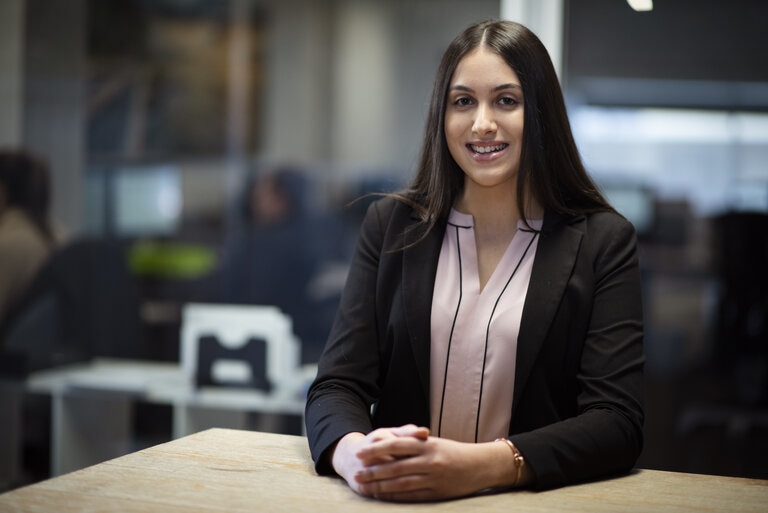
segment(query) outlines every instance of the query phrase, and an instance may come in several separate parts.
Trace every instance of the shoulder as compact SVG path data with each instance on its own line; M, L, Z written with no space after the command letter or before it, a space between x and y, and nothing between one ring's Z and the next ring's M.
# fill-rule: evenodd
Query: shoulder
M587 215L585 223L586 227L583 242L586 251L595 263L595 268L607 273L627 265L634 267L638 266L637 239L635 228L626 218L615 212L600 212Z
M391 227L401 227L404 225L409 224L419 219L414 207L405 200L397 196L387 195L373 201L368 207L364 222L364 228L375 228L381 231L385 231Z
M605 234L610 236L623 235L627 237L634 237L636 233L633 225L625 217L618 213L610 211L598 212L586 215L588 230L595 235Z
M549 212L545 214L543 230L546 233L559 231L565 229L575 230L592 239L612 238L618 236L634 238L636 236L634 226L624 217L615 211L602 211L598 212L576 215L564 215Z
M0 245L6 250L21 254L32 252L36 253L41 251L45 252L47 248L46 242L28 216L22 211L15 209L10 209L0 216Z
M634 227L624 216L612 211L602 211L598 212L571 216L546 213L543 231L543 236L560 240L564 237L575 237L579 239L580 254L595 263L611 261L617 258L623 260L634 261L637 257L637 235Z

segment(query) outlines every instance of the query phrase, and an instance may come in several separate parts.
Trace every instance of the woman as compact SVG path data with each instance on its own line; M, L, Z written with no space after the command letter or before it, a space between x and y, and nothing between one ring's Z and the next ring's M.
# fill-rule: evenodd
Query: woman
M48 169L43 161L24 151L7 149L0 151L0 321L2 321L9 308L19 299L34 276L53 250L56 242L48 218L50 191Z
M308 397L306 416L309 443L318 473L338 473L358 493L387 500L430 500L462 496L485 490L520 487L549 488L626 471L633 466L642 448L642 314L635 234L631 224L609 206L583 168L570 129L556 74L545 48L534 34L517 23L488 21L468 27L447 48L437 74L417 176L407 192L375 202L367 212L337 316Z

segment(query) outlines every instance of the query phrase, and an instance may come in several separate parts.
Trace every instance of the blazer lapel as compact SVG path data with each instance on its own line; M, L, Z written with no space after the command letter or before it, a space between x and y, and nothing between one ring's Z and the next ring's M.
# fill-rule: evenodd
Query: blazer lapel
M434 281L443 237L443 230L436 228L429 232L423 240L404 250L403 257L402 290L406 321L414 356L419 373L419 380L427 401L429 400L429 392L431 328L431 311ZM405 229L403 240L405 245L413 244L418 238L420 231L412 229L412 225Z
M518 339L518 343L513 402L513 417L522 391L553 320L557 308L564 293L565 287L572 272L583 236L583 231L580 226L584 218L567 219L555 214L546 213L537 249L523 311Z

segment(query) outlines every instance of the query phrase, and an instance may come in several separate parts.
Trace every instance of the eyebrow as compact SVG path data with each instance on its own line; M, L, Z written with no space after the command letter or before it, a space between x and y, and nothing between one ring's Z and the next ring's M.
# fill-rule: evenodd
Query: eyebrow
M510 89L522 89L519 84L511 83L502 84L493 88L491 92L496 92L501 90ZM472 88L458 84L451 87L450 86L450 90L455 90L467 92L475 92Z

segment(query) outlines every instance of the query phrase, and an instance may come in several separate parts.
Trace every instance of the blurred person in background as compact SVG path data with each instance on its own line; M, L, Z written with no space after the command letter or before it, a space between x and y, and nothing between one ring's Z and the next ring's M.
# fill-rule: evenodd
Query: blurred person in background
M0 322L4 318L9 309L19 300L38 271L57 247L61 239L60 230L55 231L49 219L50 187L49 169L42 159L23 150L3 149L0 153Z
M309 200L309 180L302 170L285 165L255 173L249 180L244 190L241 224L230 235L225 247L214 287L218 289L216 300L225 303L277 306L292 318L295 332L302 343L302 360L316 361L330 325L326 308L311 297L310 288L312 281L318 274L329 250L329 241L318 225L323 221L311 211Z

